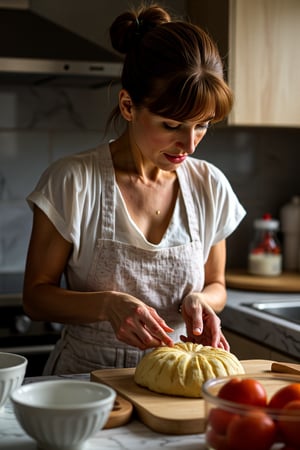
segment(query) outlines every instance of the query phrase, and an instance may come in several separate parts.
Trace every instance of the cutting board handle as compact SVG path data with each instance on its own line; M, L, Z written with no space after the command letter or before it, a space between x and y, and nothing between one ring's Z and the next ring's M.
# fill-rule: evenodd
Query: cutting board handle
M287 373L292 374L296 374L300 375L300 364L289 363L281 362L273 362L271 366L271 370L272 372Z

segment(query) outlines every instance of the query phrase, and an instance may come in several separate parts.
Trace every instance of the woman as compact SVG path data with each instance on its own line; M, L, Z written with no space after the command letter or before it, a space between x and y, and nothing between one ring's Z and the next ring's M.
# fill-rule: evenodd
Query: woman
M24 286L24 308L32 319L54 321L66 324L63 333L45 368L45 373L76 373L111 367L134 367L148 349L161 345L171 346L179 339L230 349L220 327L220 320L216 313L222 310L226 301L224 274L226 254L225 239L237 226L245 213L223 174L211 164L190 157L206 133L209 125L226 117L232 107L232 94L223 79L220 57L211 39L199 28L186 22L172 21L168 13L157 4L121 14L110 28L113 47L125 55L118 106L112 115L111 121L121 117L126 123L125 131L114 141L92 150L57 161L45 172L28 200L34 211L33 227L28 253ZM67 289L59 287L63 272L66 276Z

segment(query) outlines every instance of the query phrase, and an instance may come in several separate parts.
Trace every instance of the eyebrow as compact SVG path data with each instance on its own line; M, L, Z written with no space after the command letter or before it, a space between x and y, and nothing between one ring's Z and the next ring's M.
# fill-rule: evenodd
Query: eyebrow
M206 118L203 118L202 120L202 118L198 120L198 119L193 120L193 119L186 120L185 122L203 123L208 122L214 119L215 116L213 115Z

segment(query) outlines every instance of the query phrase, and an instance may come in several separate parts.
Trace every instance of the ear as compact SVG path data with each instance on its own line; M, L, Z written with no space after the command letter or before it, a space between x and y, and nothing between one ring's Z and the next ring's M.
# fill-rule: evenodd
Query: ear
M125 89L121 89L119 95L119 105L120 111L123 117L126 121L131 121L133 116L133 104L131 98L129 94Z

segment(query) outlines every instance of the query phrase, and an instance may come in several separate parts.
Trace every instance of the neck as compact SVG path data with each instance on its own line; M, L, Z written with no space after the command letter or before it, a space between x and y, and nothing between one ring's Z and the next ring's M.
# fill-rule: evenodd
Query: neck
M142 154L138 146L130 141L130 137L128 132L125 132L122 136L110 144L111 152L115 170L119 172L127 173L131 180L140 181L145 184L153 183L157 183L168 178L174 178L174 172L167 172L160 169L144 159Z

